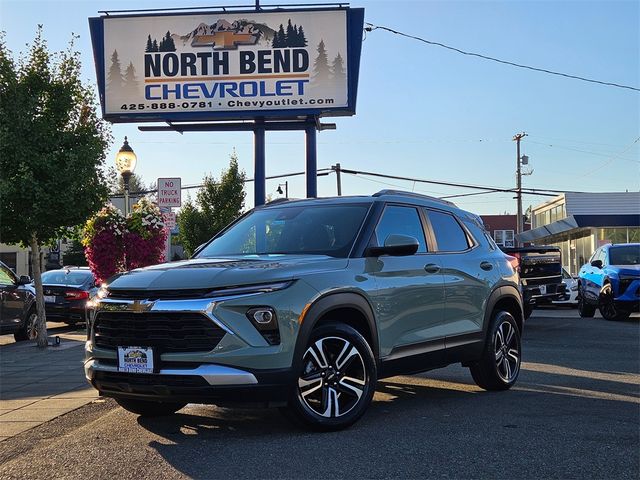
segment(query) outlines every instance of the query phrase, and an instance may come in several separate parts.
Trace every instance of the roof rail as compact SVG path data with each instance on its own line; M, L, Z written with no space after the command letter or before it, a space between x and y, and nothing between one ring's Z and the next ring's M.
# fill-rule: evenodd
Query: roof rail
M379 197L387 195L395 195L412 197L417 198L424 199L441 203L451 206L456 207L456 206L453 202L435 197L418 193L399 190L389 189L384 189L372 195L374 197Z

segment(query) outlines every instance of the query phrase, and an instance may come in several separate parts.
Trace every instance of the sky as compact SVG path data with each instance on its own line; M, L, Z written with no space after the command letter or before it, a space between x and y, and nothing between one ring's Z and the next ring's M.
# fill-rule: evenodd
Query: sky
M515 186L516 148L513 135L526 131L521 153L529 156L531 175L523 177L523 187L594 192L640 190L640 92L579 81L518 68L463 55L377 29L363 36L356 116L323 119L337 124L337 129L318 132L318 168L326 168L339 162L343 168L432 180L510 188ZM365 9L365 21L465 50L517 63L640 88L640 1L364 1L350 4ZM113 141L106 162L111 166L126 134L138 157L136 171L147 184L161 177L181 177L183 186L200 184L205 173L219 176L234 149L248 178L253 178L253 135L249 133L208 133L139 132L137 124L113 124ZM50 50L65 50L73 32L81 36L76 45L81 54L83 81L94 86L96 77L87 19L102 10L165 8L231 4L227 1L161 0L148 1L56 0L48 1L0 0L0 27L14 56L27 51L38 24L42 24ZM266 175L305 171L305 138L302 132L266 132ZM342 195L368 195L385 188L396 188L439 196L469 193L466 189L342 174ZM453 199L458 206L479 214L516 213L516 204L512 194L498 193ZM336 196L336 175L318 177L319 196ZM290 198L306 196L304 176L288 178ZM276 199L278 185L287 179L268 180L266 192ZM544 202L548 197L524 195L524 208ZM253 207L253 185L247 184L247 207ZM239 5L254 6L252 1L238 1ZM260 5L277 4L263 0Z

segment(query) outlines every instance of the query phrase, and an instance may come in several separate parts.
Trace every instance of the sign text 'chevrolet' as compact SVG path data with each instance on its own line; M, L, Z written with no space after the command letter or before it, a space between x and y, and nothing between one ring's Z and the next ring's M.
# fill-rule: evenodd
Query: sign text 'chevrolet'
M226 118L285 117L293 118L298 115L354 115L364 9L322 8L320 9L140 15L111 15L90 19L99 88L104 117L112 121L205 120Z

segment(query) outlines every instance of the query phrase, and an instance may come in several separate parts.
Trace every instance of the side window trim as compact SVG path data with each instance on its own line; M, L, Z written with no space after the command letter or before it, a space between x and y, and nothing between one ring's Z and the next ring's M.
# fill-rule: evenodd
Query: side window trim
M431 253L440 254L455 254L466 253L475 249L479 246L479 242L475 239L461 220L453 213L449 211L430 207L422 207L422 210L424 210L426 222L428 223L430 234L432 236L434 249ZM433 227L427 212L432 211L452 216L463 231L466 237L468 246L467 249L458 251L451 251L439 250Z

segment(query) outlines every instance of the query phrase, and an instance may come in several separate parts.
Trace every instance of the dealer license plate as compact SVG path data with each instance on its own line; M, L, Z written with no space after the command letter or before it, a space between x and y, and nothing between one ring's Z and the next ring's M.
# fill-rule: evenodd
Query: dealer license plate
M154 369L154 360L153 349L150 347L118 347L118 372L139 373L153 373Z
M53 295L45 295L44 297L44 301L47 303L55 303L56 299L57 298Z
M540 293L541 295L545 295L547 292L547 290L546 285L540 285L539 287Z

